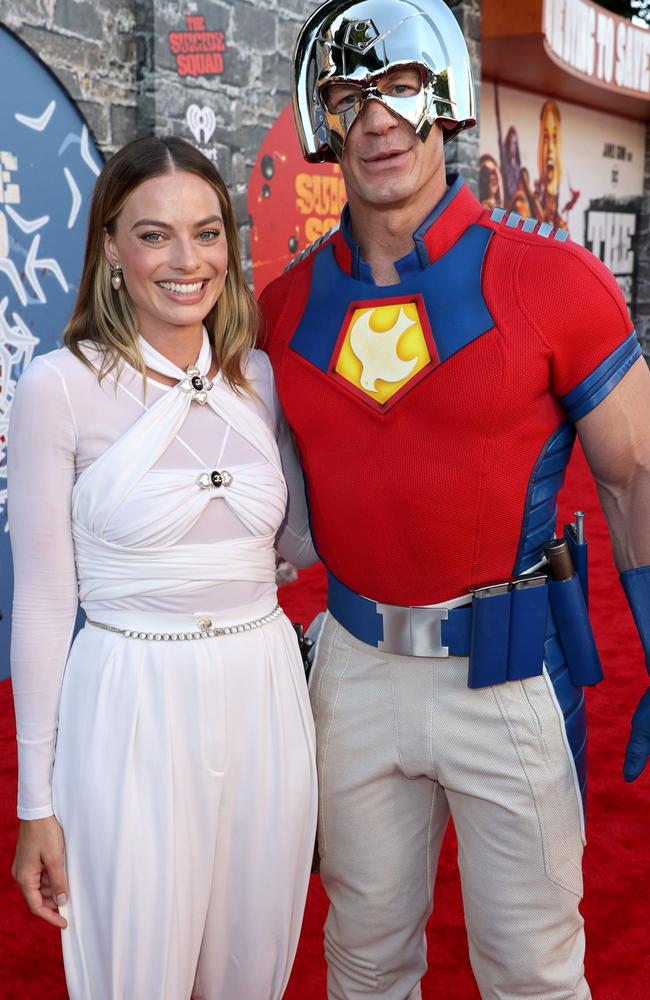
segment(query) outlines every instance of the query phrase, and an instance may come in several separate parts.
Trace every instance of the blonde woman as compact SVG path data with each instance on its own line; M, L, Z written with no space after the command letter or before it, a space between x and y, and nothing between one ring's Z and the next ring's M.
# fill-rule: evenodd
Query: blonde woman
M127 145L109 161L98 180L90 211L88 243L78 298L61 350L36 358L17 386L10 431L10 524L15 570L12 664L19 741L19 834L14 873L33 912L61 929L67 983L71 1000L266 1000L283 995L297 944L313 846L316 807L312 720L295 633L276 603L274 545L295 564L313 561L301 476L275 398L269 363L255 348L257 309L242 276L232 207L222 180L210 162L182 139L144 138ZM88 619L68 652L78 598ZM292 489L288 512L285 473Z

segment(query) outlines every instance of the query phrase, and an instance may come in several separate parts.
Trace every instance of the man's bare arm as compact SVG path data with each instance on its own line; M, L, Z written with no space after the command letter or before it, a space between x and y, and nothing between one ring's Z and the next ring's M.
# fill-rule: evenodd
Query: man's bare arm
M644 359L640 357L620 382L600 404L577 422L577 431L597 486L600 499L608 523L615 563L619 573L631 568L650 564L650 371Z
M621 381L601 403L577 423L578 434L596 482L600 499L608 523L615 562L644 647L647 668L650 673L650 372L644 359L640 357ZM630 736L625 755L624 776L627 781L635 780L645 768L650 752L650 686L642 696L632 719Z

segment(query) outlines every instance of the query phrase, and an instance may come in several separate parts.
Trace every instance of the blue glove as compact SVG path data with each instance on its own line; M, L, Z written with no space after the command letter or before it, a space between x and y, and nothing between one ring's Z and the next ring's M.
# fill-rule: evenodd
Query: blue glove
M625 571L619 576L630 606L646 657L646 666L650 674L650 566L642 566ZM624 779L629 782L634 781L644 769L650 753L650 687L640 699L631 721L631 733L626 750L623 771Z
M631 783L641 774L645 767L650 753L650 686L642 696L632 718L631 725L631 734L626 749L623 771L624 780Z

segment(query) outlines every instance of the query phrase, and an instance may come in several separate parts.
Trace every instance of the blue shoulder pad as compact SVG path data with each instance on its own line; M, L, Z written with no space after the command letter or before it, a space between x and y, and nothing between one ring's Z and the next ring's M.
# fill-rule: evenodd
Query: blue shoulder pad
M288 263L284 270L286 272L293 268L293 267L319 248L327 239L334 235L339 228L339 224L337 224L304 249Z
M515 212L508 213L502 208L495 208L490 215L490 220L496 223L502 224L511 229L517 229L528 234L536 233L543 238L552 238L559 242L566 242L569 238L568 230L557 228L554 232L554 227L548 222L540 222L532 217L525 217L521 226L522 216Z

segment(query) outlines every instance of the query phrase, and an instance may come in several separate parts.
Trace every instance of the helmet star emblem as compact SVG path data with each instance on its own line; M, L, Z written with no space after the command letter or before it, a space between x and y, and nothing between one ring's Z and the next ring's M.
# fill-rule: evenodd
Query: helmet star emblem
M361 51L373 43L379 36L379 32L371 19L354 21L349 23L345 34L344 45L351 48Z

